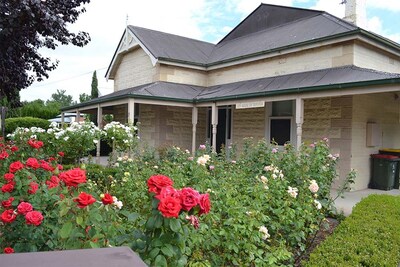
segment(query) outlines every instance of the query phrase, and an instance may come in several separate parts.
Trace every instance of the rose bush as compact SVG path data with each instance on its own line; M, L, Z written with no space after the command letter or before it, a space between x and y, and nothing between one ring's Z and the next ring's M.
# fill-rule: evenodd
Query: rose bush
M114 197L107 193L107 207L102 197L95 197L99 194L97 190L88 191L85 170L78 168L62 171L63 167L58 162L60 155L51 157L45 153L46 143L39 140L35 138L18 139L12 144L0 143L0 152L4 155L0 161L0 200L1 204L0 211L0 249L5 253L54 250L77 248L102 247L114 244L113 239L121 230L118 212L123 205Z

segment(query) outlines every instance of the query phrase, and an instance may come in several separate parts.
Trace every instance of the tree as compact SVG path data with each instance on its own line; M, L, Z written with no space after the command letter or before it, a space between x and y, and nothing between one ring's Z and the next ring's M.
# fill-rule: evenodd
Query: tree
M83 93L79 95L79 102L81 103L91 100L91 96L85 93Z
M98 87L98 83L96 71L93 72L91 87L91 99L98 98L99 94Z
M70 95L66 95L66 90L61 90L57 89L57 92L52 94L51 99L46 102L48 104L52 102L55 102L59 104L61 108L62 107L65 107L70 106L74 104L77 104L73 101L73 97Z
M66 26L75 22L80 14L86 11L81 5L91 2L88 0L81 0L69 1L49 0L43 1L2 0L0 3L0 99L7 98L9 102L15 104L15 99L18 99L20 90L29 86L36 80L41 82L44 78L48 78L48 72L55 69L58 65L58 61L52 62L49 57L43 57L38 51L39 48L45 48L54 49L60 44L66 45L71 44L82 47L91 40L87 32L71 33Z

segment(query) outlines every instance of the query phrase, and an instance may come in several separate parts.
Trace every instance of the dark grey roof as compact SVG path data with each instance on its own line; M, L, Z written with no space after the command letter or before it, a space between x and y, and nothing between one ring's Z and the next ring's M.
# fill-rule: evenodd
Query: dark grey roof
M140 40L152 54L155 58L165 58L202 64L206 64L209 56L214 48L214 44L201 41L180 36L133 26L127 26Z
M244 36L252 33L282 25L304 18L322 13L322 11L318 11L314 10L291 7L273 5L269 4L262 4L250 14L239 24L218 43L232 40L236 38Z
M302 92L305 89L327 87L332 86L337 86L336 89L340 89L339 85L375 81L379 80L396 79L400 79L400 74L381 72L369 69L360 68L355 66L342 67L325 69L305 72L284 75L272 77L245 81L209 87L196 97L196 100L208 100L229 97L233 97L240 98L244 96L265 94L266 96L270 93L278 94L289 90Z
M211 64L222 61L258 53L263 51L267 51L288 46L335 35L351 31L357 29L355 26L345 22L333 16L326 13L320 13L320 14L304 18L296 21L270 28L237 38L233 40L219 43L215 48L209 58L208 63Z
M246 18L233 30L223 39L216 45L209 43L175 35L134 26L128 27L151 53L155 58L204 66L211 66L229 60L234 60L242 57L246 57L261 53L267 53L272 50L300 44L355 31L359 28L343 20L321 11L303 9L265 4L262 4Z
M63 110L71 110L97 103L101 103L117 99L130 98L128 97L163 100L169 100L192 103L201 102L213 101L221 99L239 99L289 93L300 93L312 90L316 90L333 89L340 90L341 88L356 87L381 84L400 84L400 74L383 72L352 66L341 67L310 71L265 78L244 81L207 87L197 86L167 82L156 82L118 91L74 106L63 108Z

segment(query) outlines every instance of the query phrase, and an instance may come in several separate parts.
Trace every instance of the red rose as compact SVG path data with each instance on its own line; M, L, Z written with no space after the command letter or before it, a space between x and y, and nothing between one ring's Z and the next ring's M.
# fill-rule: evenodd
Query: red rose
M197 205L198 205L200 196L199 192L193 189L188 187L189 188L184 188L180 191L182 207L183 210L188 211Z
M28 158L26 162L26 166L34 169L38 169L40 166L40 165L37 159L35 158Z
M42 161L40 167L45 170L49 171L53 171L54 169L55 168L51 166L48 162L44 161Z
M159 204L158 205L158 209L162 214L165 217L170 218L168 217L173 217L178 218L180 210L181 210L181 204L180 199L169 196L160 200Z
M169 177L162 175L153 175L148 179L147 184L150 192L156 193L158 195L163 187L170 186L174 185L173 184L173 182Z
M8 173L4 174L4 179L8 181L8 182L12 181L15 175L12 173Z
M13 197L9 197L9 199L1 202L3 207L5 208L9 208L12 207L12 203L14 200L14 198Z
M61 157L64 157L65 153L64 155L64 152L60 151L59 153L58 151L58 155Z
M4 193L7 192L11 193L14 189L15 183L13 182L7 182L9 183L5 184L1 187L1 191Z
M2 151L0 154L0 160L1 160L5 159L9 157L9 155L6 151Z
M78 197L73 200L73 201L78 203L77 207L78 206L80 208L84 208L89 205L93 204L96 200L93 196L84 192L81 192Z
M200 208L199 215L204 214L210 213L209 212L211 208L211 203L209 198L209 194L201 194L199 200L199 204Z
M59 170L63 170L63 166L59 164L57 166L58 171Z
M29 211L31 212L26 213L25 217L26 221L26 224L31 225L39 226L42 223L43 219L43 215L38 211Z
M59 177L67 186L72 186L76 187L80 184L82 183L86 183L86 175L85 171L80 169L81 168L77 168L61 173Z
M43 146L43 142L41 141L33 140L35 139L30 139L28 142L29 145L33 148L38 149L42 147Z
M12 152L15 152L19 150L20 149L16 146L12 146L11 149Z
M6 247L5 249L4 247L4 253L6 254L10 254L14 253L14 249L10 247Z
M49 189L52 188L57 187L59 184L60 179L56 176L52 176L50 180L46 181L46 185L47 185Z
M9 172L14 173L23 168L24 168L24 166L20 161L16 161L16 162L11 163L9 167Z
M165 186L167 187L163 187L158 195L157 195L154 197L160 200L168 196L171 196L176 198L180 198L180 192L181 191L177 190L171 186Z
M39 185L35 182L30 182L29 186L30 188L28 189L28 193L31 194L35 194L39 187Z
M21 214L25 215L27 213L33 210L33 208L31 204L27 202L21 202L17 207L18 213Z
M3 223L11 223L15 220L17 215L16 215L12 209L7 209L9 210L5 210L1 215L0 218Z
M113 198L110 194L106 193L105 195L104 193L104 198L103 196L101 200L104 205L113 204L114 202Z

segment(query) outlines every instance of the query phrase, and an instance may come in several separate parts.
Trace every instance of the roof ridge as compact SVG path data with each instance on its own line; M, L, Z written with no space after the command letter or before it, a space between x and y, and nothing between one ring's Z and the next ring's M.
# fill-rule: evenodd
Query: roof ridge
M327 18L333 22L349 29L349 30L353 30L360 29L360 27L345 20L331 14L327 12L323 11L322 15Z
M132 25L128 25L128 27L137 28L144 30L155 32L167 35L175 36L184 39L186 39L194 41L211 45L216 46L213 43L201 40L188 37L183 36L181 35L170 33L165 32L157 30L146 28L138 26Z

